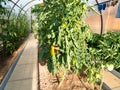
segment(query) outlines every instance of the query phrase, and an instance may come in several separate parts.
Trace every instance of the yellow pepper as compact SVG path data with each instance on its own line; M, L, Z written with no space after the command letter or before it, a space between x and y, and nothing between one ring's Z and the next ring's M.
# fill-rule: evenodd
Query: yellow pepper
M55 49L59 46L52 45L51 48L51 55L54 55L58 53L59 52Z
M51 46L51 55L54 55L55 54L54 50L54 46Z

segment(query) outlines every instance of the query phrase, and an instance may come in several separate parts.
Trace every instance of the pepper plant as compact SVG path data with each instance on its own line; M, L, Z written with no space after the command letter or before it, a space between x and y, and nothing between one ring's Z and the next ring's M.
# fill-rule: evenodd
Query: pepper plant
M44 0L44 4L40 7L38 19L38 24L39 28L38 31L38 35L40 43L40 47L42 47L42 50L40 51L41 59L44 60L48 59L48 70L54 74L60 74L61 70L64 72L62 72L63 76L70 72L72 72L79 75L81 74L86 76L86 80L93 83L94 84L100 80L101 78L101 69L102 63L99 59L94 56L96 55L93 49L92 52L88 47L88 43L86 42L90 40L92 35L91 34L89 25L85 23L85 19L87 12L87 11L90 6L87 6L86 4L88 0Z
M120 72L120 52L119 54L120 50L120 32L108 32L102 35L97 34L93 33L92 35L92 39L88 40L88 46L90 50L90 51L95 50L93 51L97 53L94 53L95 57L99 58L99 60L101 60L103 64L104 68L105 68L111 71L112 69L113 71L113 68L118 71ZM108 68L111 67L111 70Z
M26 16L21 14L18 18L18 20L16 20L16 16L18 16L14 13L15 14L11 13L13 14L11 15L15 15L14 16L10 16L13 18L7 19L6 21L8 21L3 24L1 22L2 29L1 27L2 32L0 37L3 43L3 48L2 52L3 56L9 55L13 53L19 46L23 40L28 34L29 33L28 30L29 30L28 27L27 18ZM3 19L4 21L5 21L5 19Z
M27 17L26 16L21 14L18 19L18 22L15 17L17 16L15 16L9 20L9 24L8 22L7 25L6 30L7 34L4 38L3 37L4 41L6 41L6 47L7 51L4 53L8 54L12 54L19 46L24 39L28 34L29 32L28 31L29 29L28 28ZM17 22L17 26L16 24Z

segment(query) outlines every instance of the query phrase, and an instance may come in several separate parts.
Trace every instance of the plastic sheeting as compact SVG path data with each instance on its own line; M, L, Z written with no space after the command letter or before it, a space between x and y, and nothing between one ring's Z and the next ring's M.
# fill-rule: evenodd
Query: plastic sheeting
M29 10L28 9L37 4L39 4L43 2L43 0L11 0L13 1L9 1L5 6L10 9L12 9L10 11L9 18L12 12L15 12L19 14L20 13L25 13ZM89 0L88 4L90 5L94 5L92 6L97 5L96 0ZM113 1L111 0L97 0L99 4L100 3L107 1ZM97 7L98 6L94 7L97 8Z
M10 12L8 16L9 17L11 18L12 17L12 13L16 12L14 13L19 14L16 16L18 16L22 13L24 13L28 15L29 17L31 16L27 14L31 14L29 9L33 6L37 4L39 4L43 2L43 0L14 0L10 1L4 6L10 10ZM104 10L102 10L102 11L104 26L103 28L105 32L112 29L115 30L119 30L120 28L118 25L119 22L120 23L118 19L115 18L116 13L118 5L114 6L116 7L112 6L108 7ZM92 18L93 15L93 19L91 23L91 20L87 20L89 21L87 22L91 24L89 25L94 24L90 27L96 26L98 28L93 28L93 29L96 33L98 29L99 31L100 27L100 21L101 23L99 16L99 15L92 13L94 12L89 12L89 13L88 17ZM94 6L97 10L98 8L98 6L96 0L89 0L88 4ZM100 3L101 4L103 2L111 2L116 0L97 0L99 4ZM109 24L113 22L110 21L113 20L115 21L114 23L114 24L113 24ZM116 25L115 23L116 22L118 23ZM97 19L94 18L97 17ZM110 26L113 25L112 26L112 27ZM108 28L110 27L112 28ZM120 4L120 1L119 2ZM93 21L94 20L96 21ZM114 27L116 28L113 28Z
M37 4L39 4L43 2L43 0L13 0L7 3L8 5L7 6L11 7L11 9L16 11L18 14L20 10L20 13L22 11L27 12L28 9L33 6ZM19 8L19 9L18 10L18 8ZM21 9L22 9L22 10L21 11Z
M116 18L116 14L117 12L118 6L120 2L113 6L111 3L113 1L106 3L107 5L104 11L102 8L101 13L102 11L103 21L103 33L105 33L109 31L120 31L120 18ZM98 33L100 33L101 23L100 16L97 14L92 12L88 12L87 21L86 19L87 22L90 26L93 32ZM97 4L96 6L95 6L97 10L98 8ZM100 1L103 2L103 0ZM109 0L105 0L107 1ZM109 3L109 7L108 5Z

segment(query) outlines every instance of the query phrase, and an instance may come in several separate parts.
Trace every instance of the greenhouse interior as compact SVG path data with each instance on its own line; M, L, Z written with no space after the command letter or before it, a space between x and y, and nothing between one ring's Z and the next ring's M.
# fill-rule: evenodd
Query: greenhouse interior
M0 0L0 90L120 90L120 0Z

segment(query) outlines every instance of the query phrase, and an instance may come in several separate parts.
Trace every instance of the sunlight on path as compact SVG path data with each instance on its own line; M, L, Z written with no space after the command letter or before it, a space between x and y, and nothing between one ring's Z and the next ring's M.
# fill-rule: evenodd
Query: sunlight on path
M29 38L28 42L19 60L10 78L5 88L5 90L38 90L38 74L37 61L38 49L37 47L38 43L36 39L34 39L34 35L32 33Z

